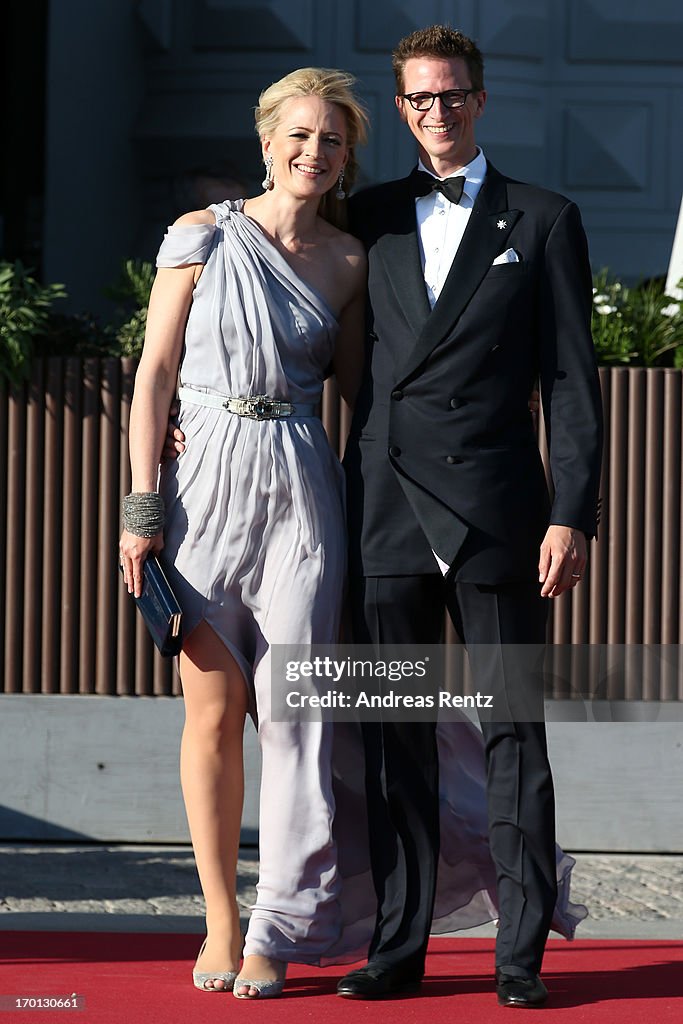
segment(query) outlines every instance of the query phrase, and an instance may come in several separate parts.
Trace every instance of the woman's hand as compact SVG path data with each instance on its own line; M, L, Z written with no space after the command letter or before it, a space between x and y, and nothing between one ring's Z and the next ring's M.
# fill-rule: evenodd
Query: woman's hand
M123 571L124 580L129 592L136 597L142 596L143 582L143 565L149 554L157 554L164 548L163 531L150 538L137 536L124 529L119 542L120 561Z
M532 418L534 429L538 429L538 416L540 405L540 392L535 388L531 393L528 400L528 405Z

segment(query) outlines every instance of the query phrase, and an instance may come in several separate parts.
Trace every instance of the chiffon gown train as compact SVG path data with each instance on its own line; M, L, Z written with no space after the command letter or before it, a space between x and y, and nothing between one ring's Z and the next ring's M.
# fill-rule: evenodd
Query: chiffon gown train
M186 452L162 467L161 489L166 505L165 556L184 614L185 636L203 620L214 630L243 672L257 723L262 762L260 809L260 874L243 952L308 964L343 963L364 957L375 922L375 901L370 872L364 799L362 742L356 726L309 722L280 722L271 720L271 647L275 644L332 644L338 638L346 555L343 473L318 417L304 416L258 421L186 400L180 403L179 424L186 436ZM216 395L239 397L265 395L298 404L316 404L333 354L338 323L323 299L299 277L255 221L244 214L242 200L212 205L216 225L169 226L157 258L158 268L204 263L187 322L179 378L184 388ZM484 787L484 759L480 733L464 720L438 727L442 766L442 849L434 929L453 930L496 918L495 875L488 849ZM569 876L574 862L558 850L559 900L553 926L569 937L586 910L569 903Z

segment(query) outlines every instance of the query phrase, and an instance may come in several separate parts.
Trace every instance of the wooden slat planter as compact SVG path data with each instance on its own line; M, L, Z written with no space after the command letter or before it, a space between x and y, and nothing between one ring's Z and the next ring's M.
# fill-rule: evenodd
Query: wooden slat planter
M30 382L16 393L0 385L0 692L29 694L178 695L181 689L172 664L158 657L116 573L120 496L129 490L127 428L135 368L134 360L53 358L36 362ZM683 633L682 465L682 372L671 369L601 369L606 428L602 491L603 507L599 541L593 545L586 581L572 594L553 603L550 636L557 644L680 644ZM608 700L675 700L683 698L679 671L632 672L601 695ZM335 446L341 446L348 427L348 413L340 405L333 382L328 382L323 405L324 423Z

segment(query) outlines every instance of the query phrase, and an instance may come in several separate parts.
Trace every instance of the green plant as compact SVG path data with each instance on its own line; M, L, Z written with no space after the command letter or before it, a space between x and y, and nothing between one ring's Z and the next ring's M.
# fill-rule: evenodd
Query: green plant
M604 365L676 366L683 367L683 305L665 294L663 279L657 278L628 287L610 276L608 270L602 270L594 277L592 320L592 331L598 362Z
M127 318L118 326L109 328L112 350L116 355L140 357L142 349L146 325L148 303L155 274L153 264L140 260L126 260L123 265L118 283L107 290L107 294L120 303L120 315Z
M18 386L29 375L35 340L44 334L49 322L50 312L55 301L67 295L63 284L42 285L32 277L30 268L25 268L19 260L13 263L0 262L0 376L5 378L11 385Z

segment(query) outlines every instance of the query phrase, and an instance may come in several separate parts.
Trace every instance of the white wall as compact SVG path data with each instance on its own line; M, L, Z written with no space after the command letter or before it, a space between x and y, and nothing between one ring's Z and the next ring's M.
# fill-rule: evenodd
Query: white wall
M59 839L170 843L189 841L178 779L178 753L183 714L182 700L174 698L123 698L33 695L0 697L0 838L5 839ZM569 851L683 852L683 817L680 813L681 779L683 775L683 731L680 721L666 720L666 705L630 705L633 721L610 721L611 705L593 701L591 715L599 720L576 722L549 721L549 748L556 781L558 840ZM246 788L242 841L254 842L258 826L259 757L254 729L249 724L246 733ZM549 719L557 715L558 705L548 702ZM681 719L679 706L671 705L669 715Z

